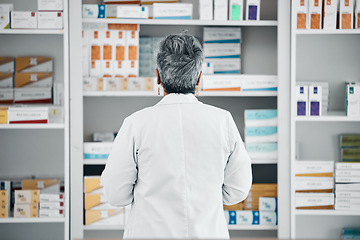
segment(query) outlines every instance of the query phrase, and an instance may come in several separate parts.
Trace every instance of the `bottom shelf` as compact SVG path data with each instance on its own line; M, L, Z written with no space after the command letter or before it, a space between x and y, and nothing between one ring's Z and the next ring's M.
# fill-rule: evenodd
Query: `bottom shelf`
M0 218L0 223L63 223L65 222L65 218L15 218L11 217L9 218Z
M278 228L278 226L270 225L228 225L228 229L231 230L277 230ZM95 226L84 226L84 230L124 230L124 226L110 225L97 225L99 226L93 225Z
M334 216L360 216L360 211L350 211L332 210L296 210L295 213L297 215L317 215Z

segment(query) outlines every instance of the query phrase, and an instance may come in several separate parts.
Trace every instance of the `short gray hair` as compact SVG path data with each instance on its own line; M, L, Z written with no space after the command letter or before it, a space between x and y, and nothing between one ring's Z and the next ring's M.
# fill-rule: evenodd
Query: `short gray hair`
M193 36L184 32L179 34L172 34L165 37L159 44L159 50L157 54L157 65L162 85L167 93L194 93L195 91L197 81L202 68L202 63L204 59L204 56L201 45L197 39Z

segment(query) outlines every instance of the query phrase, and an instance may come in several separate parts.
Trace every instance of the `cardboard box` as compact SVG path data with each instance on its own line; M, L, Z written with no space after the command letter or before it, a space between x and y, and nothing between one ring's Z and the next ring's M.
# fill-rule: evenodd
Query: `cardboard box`
M8 124L8 107L1 107L0 105L0 124ZM1 96L1 91L0 94Z
M245 110L244 114L245 116L245 126L249 127L268 126L277 126L278 121L277 116L277 110L275 109L258 109L254 110Z
M83 90L86 91L103 91L104 89L104 82L103 78L92 77L88 77L83 79Z
M335 183L335 188L336 192L341 191L360 191L359 188L360 190L360 183L349 183L345 184L341 183L337 183L336 185Z
M0 12L0 29L10 29L10 13L8 12Z
M295 185L294 187L296 192L316 192L329 193L333 192L334 186L334 178L332 177L295 177Z
M263 76L259 75L261 76L247 76L242 79L242 91L277 91L278 81L277 77L275 76Z
M118 209L118 207L113 206L108 203L107 204L107 200L103 194L104 193L99 193L95 194L89 193L91 194L85 194L84 201L84 209L87 210L103 210Z
M338 183L360 183L360 176L335 176L335 182Z
M278 208L277 203L277 198L264 197L260 197L259 200L259 211L271 211L276 212Z
M251 159L277 159L278 157L278 147L277 143L273 142L275 143L246 143L246 148L249 155Z
M49 202L63 202L64 200L64 194L62 193L45 193L41 192L39 197L40 203Z
M23 179L22 182L22 188L23 190L32 189L38 189L43 193L56 193L60 191L60 180L58 179Z
M308 29L309 27L309 16L308 18L309 10L309 0L297 0L292 2L296 5L295 6L297 17L297 29Z
M93 142L113 142L115 138L115 133L111 132L94 132L93 135Z
M246 3L246 20L260 20L260 0L247 0Z
M309 112L310 116L321 116L322 114L322 87L317 85L310 85L309 88ZM360 108L359 109L360 111Z
M40 192L41 191L32 189L33 190L15 190L15 203L20 204L38 204L39 202L39 196Z
M11 215L9 214L10 210L8 204L4 204L0 203L0 218L7 218Z
M42 210L59 210L64 209L64 203L63 201L53 202L41 202L41 201L40 199L39 209Z
M5 89L0 89L0 104L13 104L14 100L14 90L11 88L7 88Z
M156 19L179 19L183 20L184 19L188 19L188 20L192 19L193 8L193 4L181 3L154 3L153 6L153 18Z
M252 184L251 190L251 194L253 194L255 192L269 192L267 191L277 192L277 184L275 183L255 183L257 184Z
M117 8L118 6L114 4L115 5L105 5L105 18L117 18Z
M332 161L310 161L298 160L296 161L295 162L295 175L299 177L333 177L334 175L334 162Z
M336 190L335 193L336 198L343 198L347 199L352 198L360 198L360 191L340 191Z
M340 203L336 203L335 206L335 210L344 211L360 211L360 204L354 204Z
M51 218L59 218L64 217L64 209L40 209L39 212L39 217L44 218L48 217Z
M84 193L102 193L102 184L100 182L100 176L84 176Z
M63 29L63 13L61 12L39 12L38 15L38 28L41 29Z
M123 66L127 71L127 77L131 78L131 77L135 78L139 76L139 61L135 60L126 60L122 62Z
M153 91L154 79L152 78L135 78L132 77L128 78L128 90L131 91Z
M64 97L65 99L64 92L64 83L62 82L54 82L53 85L53 104L56 106L64 106Z
M12 185L11 181L7 181L3 180L1 181L0 182L0 203L4 204L6 203L10 204L11 202L11 197Z
M31 218L38 217L38 204L22 204L16 203L14 206L14 217L17 218Z
M247 143L262 142L277 142L278 139L277 128L276 126L270 126L266 127L246 127L245 130L245 140Z
M93 225L91 226L98 225L124 225L124 211L123 207L118 209L106 210L86 210L85 213L85 225Z
M46 72L30 73L20 72L22 73L15 73L15 88L51 88L53 85L53 76L51 72L47 73Z
M207 61L210 58L240 58L241 56L241 47L240 43L213 43L209 44L205 42L203 46L204 50L204 54Z
M295 196L295 203L296 209L333 209L334 207L334 194L332 193L296 193Z
M113 145L113 143L101 142L85 142L83 152L84 150L84 159L107 159L112 149Z
M337 25L337 16L338 10L339 0L328 0L324 1L323 22L323 29L332 30L336 29Z
M236 224L241 225L258 225L260 221L259 217L260 217L259 211L236 211Z
M340 17L340 24L339 28L342 29L352 29L354 25L354 16L353 18L354 10L354 0L339 0L340 2L340 13L339 11Z
M260 211L260 225L277 225L278 220L277 219L277 214L276 212L266 211Z
M216 58L208 58L204 61L212 63L214 67L214 74L241 74L241 59L239 58L218 59Z
M146 6L128 5L118 5L117 8L117 18L121 18L140 19L148 19L149 17L149 8Z
M101 74L103 78L109 78L113 77L113 61L109 60L105 60L101 61L101 66L102 74Z
M244 4L244 0L230 0L229 3L229 20L243 20L244 18L243 19Z
M214 20L221 20L225 21L228 20L228 1L220 0L214 0Z
M215 0L199 0L199 19L202 20L213 20L213 1Z
M115 77L117 78L103 78L104 84L104 91L121 91L128 90L127 85L128 80L125 78L119 78Z
M30 124L41 123L46 124L48 121L48 107L9 107L8 114L8 120L9 124Z
M82 17L85 18L105 18L105 5L89 4L83 4L82 7Z
M32 56L34 57L16 57L15 60L15 72L19 73L20 72L34 73L43 72L53 72L53 61L51 57Z
M14 71L14 58L12 57L0 57L0 72L5 73L13 73Z
M323 11L322 4L323 0L309 0L309 9L310 25L310 29L322 29L322 9Z
M65 0L38 0L38 10L41 11L63 11L63 1Z
M0 72L0 88L13 88L13 74L11 73L6 73Z
M25 11L11 11L11 28L14 29L36 29L37 27L37 12Z
M296 88L296 98L297 116L308 116L309 114L309 104L308 99L309 93L309 89L307 85L297 85Z
M14 102L17 104L36 104L34 103L48 104L52 103L52 93L51 88L28 88L24 87L26 88L16 88L14 92Z

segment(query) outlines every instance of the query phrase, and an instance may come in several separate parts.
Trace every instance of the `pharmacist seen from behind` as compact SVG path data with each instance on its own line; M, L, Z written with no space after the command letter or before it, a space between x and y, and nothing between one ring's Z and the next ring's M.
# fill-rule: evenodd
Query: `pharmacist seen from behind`
M186 239L204 238L228 239L229 235L222 205L232 205L242 201L247 197L252 181L251 162L232 116L228 111L202 103L194 96L198 90L204 56L200 43L191 35L183 33L167 36L160 42L157 57L157 83L163 86L165 92L162 100L153 106L134 113L125 119L116 138L101 179L104 189L104 193L109 203L115 206L124 206L132 204L130 215L126 223L124 238L131 239L151 238Z

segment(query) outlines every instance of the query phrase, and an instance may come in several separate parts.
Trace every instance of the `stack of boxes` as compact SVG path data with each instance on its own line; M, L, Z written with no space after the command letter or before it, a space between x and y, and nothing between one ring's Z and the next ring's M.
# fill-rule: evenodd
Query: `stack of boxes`
M14 213L14 217L17 218L34 218L39 217L39 213L38 209L39 205L39 197L40 191L36 189L37 190L33 189L34 190L15 190L15 198Z
M234 205L228 206L224 205L225 215L228 224L233 225L277 225L277 184L253 184L251 190L247 199L243 202Z
M64 210L65 206L64 205L64 194L59 192L60 193L50 192L48 193L40 191L39 204L39 217L49 217L53 218L60 217L64 217Z
M325 29L329 30L340 29L356 29L360 28L360 0L328 0L324 1L314 0L296 0L295 5L297 17L297 29Z
M9 181L0 181L0 218L8 218L10 214L11 200L11 182Z
M140 68L140 72L139 73L140 77L156 77L155 69L157 68L156 63L156 56L158 51L158 47L160 42L162 39L161 37L140 37L140 60L139 64Z
M355 117L359 117L360 115L360 82L351 82L353 83L346 82L345 85L345 106L346 116Z
M297 160L295 168L295 203L296 209L334 209L334 161L311 161Z
M221 28L205 27L203 35L204 41L203 50L204 48L205 62L205 66L208 62L213 65L214 74L241 74L241 28Z
M104 197L102 187L100 181L100 176L84 176L84 197L85 219L85 225L92 225L90 226L99 225L115 225L119 226L124 225L125 219L125 211L124 207L114 207L109 204Z
M328 110L329 96L329 82L297 82L296 91L296 102L297 116L322 116L323 114L327 114Z
M252 160L267 160L272 161L278 158L277 143L277 125L278 121L277 116L277 109L269 109L267 110L245 110L245 140L246 148Z

